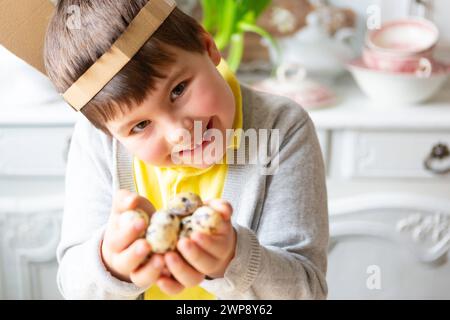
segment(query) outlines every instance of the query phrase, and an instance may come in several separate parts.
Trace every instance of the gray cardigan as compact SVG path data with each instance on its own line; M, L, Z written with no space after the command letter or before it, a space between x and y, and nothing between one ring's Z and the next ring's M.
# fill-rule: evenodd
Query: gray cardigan
M232 221L237 233L237 244L235 256L229 265L223 278L203 281L201 286L221 299L324 299L327 295L326 275L328 238L329 234L326 184L322 156L314 126L308 115L299 105L288 99L255 91L241 84L243 100L243 129L279 129L279 140L278 169L274 175L261 174L262 164L229 164L222 197L230 202L234 210ZM57 251L59 266L57 277L58 288L66 299L139 299L146 290L113 277L105 268L100 256L100 246L106 223L110 214L113 193L121 187L135 192L132 168L132 157L116 139L109 137L94 127L83 117L76 123L69 153L66 174L65 202L61 238ZM248 150L248 139L241 139L241 146L245 142Z

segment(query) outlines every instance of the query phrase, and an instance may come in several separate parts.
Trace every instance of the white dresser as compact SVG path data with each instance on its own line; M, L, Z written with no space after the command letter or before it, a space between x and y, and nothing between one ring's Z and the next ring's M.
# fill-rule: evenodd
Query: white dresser
M60 236L60 228L63 205L65 163L67 150L75 118L74 113L60 100L44 105L16 105L13 100L7 105L2 105L0 109L0 299L57 299L61 298L56 285L56 274L57 266L55 256L56 247Z
M432 100L421 106L380 105L367 99L359 90L349 76L339 80L336 90L341 99L339 106L310 112L317 129L327 167L331 240L328 277L329 299L427 298L450 299L450 263L446 263L450 244L450 156L446 147L450 148L450 83ZM434 147L434 156L430 156Z
M331 299L340 298L450 298L450 264L445 264L450 242L450 175L432 173L424 167L424 162L435 145L442 143L450 147L450 84L433 100L422 106L381 106L372 103L362 95L349 77L343 77L337 90L342 100L336 107L310 112L317 129L327 166L331 238L328 279ZM44 106L26 106L3 105L0 109L0 299L37 299L60 298L55 281L57 266L54 253L58 242L63 200L65 158L76 115L59 100ZM430 161L431 168L442 170L450 167L450 162L444 159Z

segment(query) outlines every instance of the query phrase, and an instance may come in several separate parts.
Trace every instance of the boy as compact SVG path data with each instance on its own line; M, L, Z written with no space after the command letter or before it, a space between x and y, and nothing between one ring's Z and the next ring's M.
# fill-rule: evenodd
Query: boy
M172 298L207 299L318 299L326 297L327 289L325 278L328 236L327 198L322 157L313 124L305 111L291 100L254 91L239 83L223 62L211 36L194 20L175 8L133 57L81 110L85 117L76 124L69 154L66 179L66 198L61 239L57 253L59 263L58 285L65 298L128 299L165 299ZM118 39L141 10L151 3L165 0L102 1L60 0L47 32L45 54L47 73L60 93L66 92ZM194 232L190 239L179 240L176 251L163 254L151 254L151 246L141 236L147 226L144 219L125 219L122 213L130 209L141 209L151 216L154 211L163 207L171 196L184 191L196 192L221 214L224 221L217 234L209 236ZM279 139L278 150L262 163L249 163L254 153L236 161L239 151L248 149L249 140L229 135L231 129L263 133L274 129L279 130L257 145L261 150ZM78 29L66 28L68 7L76 5L83 25Z

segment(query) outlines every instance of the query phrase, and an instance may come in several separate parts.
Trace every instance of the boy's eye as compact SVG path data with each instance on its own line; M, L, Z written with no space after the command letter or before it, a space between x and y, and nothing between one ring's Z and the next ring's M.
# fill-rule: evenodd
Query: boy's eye
M131 131L132 134L134 134L142 132L151 122L148 120L144 121L143 121L136 125Z
M187 85L187 83L185 82L183 82L179 84L172 90L171 95L171 100L173 101L177 99L178 97L182 95Z

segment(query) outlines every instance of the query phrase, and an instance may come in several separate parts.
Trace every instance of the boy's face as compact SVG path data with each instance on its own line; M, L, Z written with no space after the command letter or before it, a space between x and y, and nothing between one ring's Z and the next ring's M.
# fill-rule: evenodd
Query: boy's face
M220 63L221 56L210 35L204 35L206 51L202 54L194 53L175 48L176 60L168 69L168 77L164 79L157 79L155 88L141 105L137 106L123 116L108 122L106 126L114 137L124 145L134 156L151 165L168 167L178 165L205 168L221 160L226 149L226 129L232 129L235 113L235 102L233 93L228 84L215 67ZM203 135L207 129L212 129L216 133L221 133L222 143ZM213 148L215 152L203 152ZM194 124L197 128L194 135ZM199 144L203 145L195 148Z

